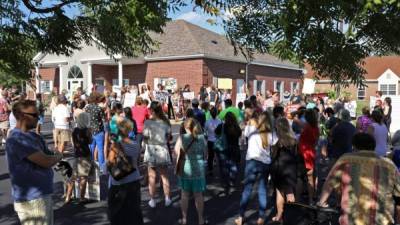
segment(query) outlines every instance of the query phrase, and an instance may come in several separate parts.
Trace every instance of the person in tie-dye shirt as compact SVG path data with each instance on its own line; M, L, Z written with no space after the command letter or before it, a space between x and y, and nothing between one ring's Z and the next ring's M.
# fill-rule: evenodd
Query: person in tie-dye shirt
M377 156L374 151L375 147L375 141L373 137L366 133L358 133L353 138L353 146L356 152L345 154L338 160L330 172L324 185L320 200L317 205L323 206L327 206L326 202L331 192L334 190L341 196L340 201L342 213L339 220L340 225L387 225L395 223L394 216L394 208L398 209L400 205L400 175L394 163L388 158ZM396 224L400 222L397 217Z

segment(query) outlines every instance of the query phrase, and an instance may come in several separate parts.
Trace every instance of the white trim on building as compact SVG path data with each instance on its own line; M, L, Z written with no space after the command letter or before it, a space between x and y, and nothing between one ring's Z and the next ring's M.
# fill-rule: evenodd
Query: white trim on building
M387 69L377 80L378 80L378 90L383 92L383 95L398 95L398 84L400 79L391 69Z

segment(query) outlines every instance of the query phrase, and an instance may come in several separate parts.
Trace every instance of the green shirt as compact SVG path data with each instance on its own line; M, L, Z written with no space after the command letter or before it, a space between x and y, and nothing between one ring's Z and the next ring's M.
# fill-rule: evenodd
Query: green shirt
M238 122L242 121L241 120L240 110L237 108L232 106L230 107L229 107L225 109L221 112L219 113L218 117L220 120L224 120L225 116L228 112L230 112L234 114Z
M212 119L210 111L204 111L206 117L206 121L210 120L211 119Z

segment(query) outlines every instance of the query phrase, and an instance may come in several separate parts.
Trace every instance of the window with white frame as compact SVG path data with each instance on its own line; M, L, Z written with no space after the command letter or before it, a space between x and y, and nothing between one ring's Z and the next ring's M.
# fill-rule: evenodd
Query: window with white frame
M300 87L299 82L291 82L291 94L293 94L295 90L299 90Z
M283 92L283 82L281 81L274 81L274 92Z
M366 87L364 86L362 86L358 88L357 92L357 96L358 100L364 100L365 98L366 91Z
M40 92L43 93L48 93L52 91L52 85L53 81L47 80L43 80L41 81L40 82Z
M254 80L253 89L253 91L254 89L253 94L257 94L255 93L260 92L263 97L265 97L265 81L259 80Z
M112 85L114 86L118 86L119 85L118 82L119 84L118 80L119 79L112 79Z
M123 86L129 86L130 84L130 80L128 79L123 79Z
M385 95L397 95L396 86L397 88L396 84L380 84L380 91L382 91L382 94Z
M103 79L96 79L95 81L95 85L98 86L104 86L105 84L105 80Z

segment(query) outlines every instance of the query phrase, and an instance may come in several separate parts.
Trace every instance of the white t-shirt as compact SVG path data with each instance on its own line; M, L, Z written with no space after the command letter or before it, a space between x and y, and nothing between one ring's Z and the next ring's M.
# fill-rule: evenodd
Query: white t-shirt
M205 128L207 136L207 140L211 142L215 142L216 140L215 130L220 123L221 125L221 119L220 121L217 117L216 119L211 119L205 122Z
M71 117L71 113L69 109L66 105L60 104L53 109L52 114L52 120L55 128L58 129L69 129L69 123L67 119Z
M271 162L271 157L270 146L275 144L279 140L278 139L275 133L273 134L269 133L268 136L268 141L269 145L266 150L262 146L262 140L260 135L258 132L256 127L251 125L247 125L245 128L245 135L248 139L248 148L246 156L246 160L256 160L266 164L270 164Z
M9 118L10 130L14 129L16 127L17 121L15 117L12 112L11 112L9 116Z

